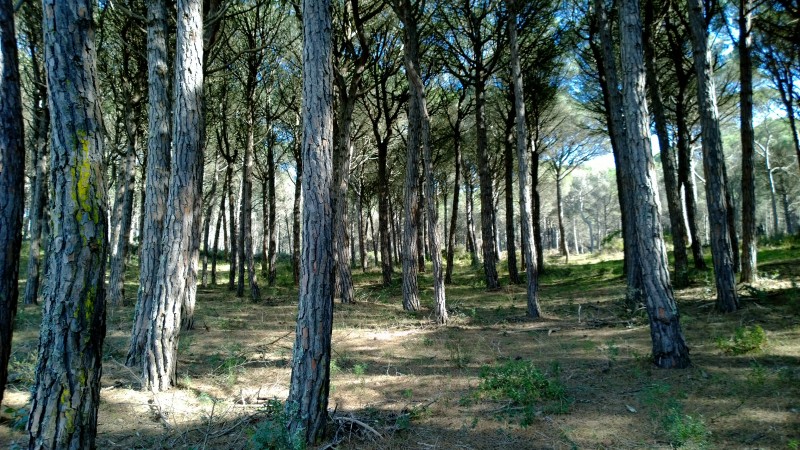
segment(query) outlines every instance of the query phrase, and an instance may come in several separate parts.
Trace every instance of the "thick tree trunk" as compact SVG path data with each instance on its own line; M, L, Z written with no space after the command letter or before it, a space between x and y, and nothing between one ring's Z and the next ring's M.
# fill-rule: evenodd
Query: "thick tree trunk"
M709 48L707 42L707 30L702 0L689 0L689 17L691 25L694 64L698 83L699 110L701 119L704 168L706 180L706 197L709 212L712 254L717 290L717 308L724 312L732 312L738 309L738 298L736 290L732 249L728 219L727 192L724 157L718 119L717 106Z
M302 157L304 165L303 196L303 224L301 277L290 391L286 406L289 419L288 427L291 436L298 436L313 446L324 438L328 415L327 411L330 382L331 337L333 314L333 279L334 275L333 242L333 212L331 206L332 171L333 111L330 0L303 0L304 39L303 50L303 140Z
M25 165L25 142L23 132L23 114L13 7L11 0L0 0L0 94L0 171L0 402L1 406L8 373L8 364L11 352L12 336L19 295L18 284L22 234L22 224L25 194L24 189ZM94 73L75 73L81 83L93 78ZM102 283L103 265L100 261L100 283ZM85 39L87 29L77 37ZM61 62L73 56L61 55ZM96 418L96 404L90 403ZM63 374L63 370L56 365L55 370ZM48 320L61 318L47 315ZM81 416L84 421L79 424L84 425L88 418ZM53 294L61 294L57 291L49 293L54 300ZM54 36L47 40L53 45ZM82 161L89 163L87 154ZM71 214L67 220L76 221ZM53 70L52 63L48 67L48 71ZM91 259L91 253L88 262L98 263ZM91 437L93 443L94 432L92 428ZM67 105L59 106L62 111ZM69 99L59 98L62 102ZM59 399L50 399L55 403ZM75 347L67 350L73 352ZM99 369L99 358L96 362ZM90 175L87 170L87 180Z
M339 297L342 303L352 303L354 296L351 267L350 234L348 230L348 192L352 155L351 132L352 119L355 103L354 96L340 99L337 115L338 127L334 152L334 246L337 271L335 295Z
M650 146L649 118L645 90L645 70L642 51L642 33L638 0L622 0L620 9L621 59L623 70L623 102L625 114L626 159L630 166L627 172L632 178L630 185L633 190L634 235L637 241L635 263L640 266L653 344L653 356L655 364L662 368L684 368L690 365L689 350L685 343L680 325L678 312L670 283L667 254L661 231L659 205L656 188L657 184Z
M105 271L108 243L106 188L104 182L102 118L95 74L96 57L91 2L73 1L45 1L43 5L46 61L51 121L51 161L59 161L51 169L53 239L48 252L49 266L43 294L43 317L40 331L38 364L27 426L30 435L29 448L95 448L103 343L105 335ZM3 85L3 103L11 100L7 92ZM0 291L4 295L16 289L9 287ZM10 81L4 68L3 83ZM2 193L13 187L2 184ZM3 48L7 38L3 32Z
M649 0L645 12L645 21L643 41L644 45L646 74L656 131L658 138L666 193L673 247L675 274L673 281L677 288L682 288L688 286L688 255L686 251L686 232L679 184L677 178L677 166L674 151L670 145L665 108L663 104L660 85L655 64L656 60L654 36L653 32L657 27L655 20L655 6L653 0Z
M378 217L381 260L382 282L383 286L387 286L391 285L393 270L393 262L391 245L389 200L389 182L387 166L388 150L388 142L379 142L377 146L378 148L378 184Z
M511 284L520 284L520 279L517 264L515 236L514 204L513 185L513 175L514 169L513 158L515 137L513 132L516 113L513 109L507 115L505 124L506 130L505 132L506 138L504 142L505 188L506 238L506 245L509 276L509 280ZM515 101L512 94L510 101L513 105Z
M164 391L177 383L177 354L183 306L189 296L193 296L196 292L191 288L196 282L196 274L192 269L192 259L195 255L193 233L197 231L201 213L197 208L197 196L201 196L203 157L202 153L203 109L203 68L203 27L202 4L199 0L179 0L177 6L177 48L175 66L175 97L172 162L163 238L157 282L153 297L154 304L149 328L144 365L144 385L154 391Z
M520 59L516 25L516 16L513 12L508 24L511 59L511 70L514 93L514 107L516 123L516 146L518 165L519 208L522 228L521 233L522 253L526 262L527 306L527 316L534 318L540 317L541 313L538 301L538 279L535 243L530 209L531 201L531 191L528 187L528 157L530 153L527 146L528 142L526 126L523 82L520 65ZM511 5L512 10L518 5L516 0Z
M148 0L148 34L147 38L148 66L148 139L146 186L144 212L144 225L142 232L140 255L140 277L130 345L125 363L130 367L141 367L145 355L148 331L152 318L154 294L157 281L165 214L165 200L168 195L168 188L170 165L170 99L168 93L169 80L168 70L169 64L167 50L167 10L165 0Z
M417 87L411 78L410 72L417 70L419 61L418 50L419 42L416 19L408 0L403 0L404 8L402 20L404 25L404 61L409 82L411 94L408 110L408 123L404 211L404 225L402 257L403 263L403 306L405 310L414 311L420 309L420 303L417 283L418 261L417 263L418 243L419 191L418 193L420 134L421 122L419 102L423 95L416 93Z
M753 0L739 0L739 40L738 44L740 73L740 132L742 156L742 249L740 281L744 283L752 283L756 281L757 275L757 236L755 178L755 151L753 121L753 77L751 12L753 7Z

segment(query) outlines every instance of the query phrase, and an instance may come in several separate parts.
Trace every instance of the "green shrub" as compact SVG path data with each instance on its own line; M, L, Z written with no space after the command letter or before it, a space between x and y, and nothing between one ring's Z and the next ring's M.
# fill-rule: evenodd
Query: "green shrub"
M684 414L680 408L672 408L664 418L664 427L671 444L679 448L688 448L703 449L708 447L708 439L711 433L707 428L704 420L702 416L693 416Z
M277 399L273 399L268 401L265 406L266 418L255 431L251 439L254 449L259 450L306 450L306 445L302 430L298 430L294 435L290 434L288 430L288 424L290 413L287 413L286 409L283 403Z
M734 336L726 340L722 338L717 338L717 345L724 353L732 355L739 355L755 351L760 351L767 343L767 337L765 332L759 324L751 327L738 327L735 331Z
M567 394L566 389L559 379L560 370L557 364L553 365L549 374L538 370L531 361L516 360L508 361L500 366L484 366L480 373L481 382L478 388L480 395L495 400L511 400L508 412L522 411L522 426L531 425L535 416L543 412L559 414L564 414L568 412L571 401Z

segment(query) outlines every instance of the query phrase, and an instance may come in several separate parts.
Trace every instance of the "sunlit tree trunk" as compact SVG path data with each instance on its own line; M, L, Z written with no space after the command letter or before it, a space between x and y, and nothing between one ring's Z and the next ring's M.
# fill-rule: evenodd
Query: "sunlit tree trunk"
M201 212L197 207L198 202L196 197L201 195L203 161L202 148L203 42L202 31L203 27L202 4L199 0L179 0L177 6L178 19L175 70L175 96L172 161L166 210L166 216L157 283L155 289L144 364L144 385L154 391L162 391L173 387L177 381L177 354L183 306L187 296L193 296L196 292L191 288L196 282L196 274L192 270L194 232L200 228L194 223L200 219Z
M739 308L735 282L732 246L728 220L728 207L724 157L720 132L717 107L707 30L703 4L702 0L689 0L689 17L691 29L695 70L698 80L697 84L702 133L703 158L706 181L706 197L709 213L712 255L717 289L717 308L724 312L732 312Z
M140 277L130 345L125 363L130 367L139 367L143 362L147 339L148 329L152 319L153 301L157 279L165 213L165 201L167 197L170 166L170 102L168 91L167 16L166 0L148 0L148 33L147 40L148 74L148 142L144 216L140 254Z
M43 313L39 341L38 362L27 427L30 434L28 448L94 448L100 392L102 352L105 333L105 271L108 243L106 188L104 182L102 119L96 76L96 55L94 40L93 4L88 1L43 1L46 63L51 121L51 161L59 161L51 168L51 177L53 238L48 250L48 271L43 292ZM4 85L3 103L8 98ZM8 80L3 72L4 83Z
M304 164L303 197L303 225L300 290L290 389L286 405L289 433L313 445L324 438L328 417L327 411L330 382L331 337L333 314L333 279L334 275L333 242L333 212L331 207L333 119L331 17L330 0L304 0L303 5L303 131L302 159Z
M650 131L645 88L645 70L642 49L642 31L638 0L622 0L620 10L621 62L623 77L623 103L625 114L626 161L631 165L627 173L631 178L634 225L633 235L637 242L635 256L633 263L641 267L643 293L650 323L654 363L660 368L684 368L690 365L689 350L685 343L679 320L679 316L670 281L667 254L662 236L656 178L650 145Z

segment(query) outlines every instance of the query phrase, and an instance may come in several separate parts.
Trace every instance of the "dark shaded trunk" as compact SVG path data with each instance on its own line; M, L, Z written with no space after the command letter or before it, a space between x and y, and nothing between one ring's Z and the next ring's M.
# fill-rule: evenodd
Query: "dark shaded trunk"
M220 202L218 216L216 223L213 241L213 250L211 266L211 273L210 277L211 281L211 286L216 286L217 282L217 263L219 252L219 241L220 233L225 227L225 198L224 194L226 191L226 187L223 180L222 194L220 197Z
M556 202L559 237L559 250L565 259L565 264L569 264L569 251L564 223L562 193L561 188L563 179L558 171L555 176L556 188Z
M25 141L23 131L23 114L13 7L11 0L0 0L0 94L0 172L0 406L2 401L8 374L8 364L11 353L12 336L19 295L18 285L25 192L24 188L25 166ZM81 82L94 77L93 73L75 73ZM91 429L90 440L76 440L67 435L69 441L93 443L95 430ZM100 260L99 282L103 282L103 266ZM81 413L79 426L85 425L88 419ZM95 419L97 404L90 402ZM44 316L51 321L61 319L57 313L56 317ZM88 30L81 30L84 34L77 36L85 40ZM62 62L73 55L59 55ZM59 393L49 401L57 404ZM54 70L52 62L48 67L48 75ZM65 373L61 367L55 366L56 372ZM62 102L76 99L58 97ZM47 40L53 46L55 35ZM63 115L57 125L64 126ZM54 435L59 431L56 426L51 430ZM88 153L80 162L88 162ZM97 266L97 262L90 259L86 261ZM51 299L59 299L52 296L58 291L49 293ZM70 105L59 105L62 111ZM72 209L79 214L76 203ZM67 350L71 352L77 349L71 346ZM95 365L98 369L101 361L97 360ZM66 274L75 271L73 266ZM76 221L71 215L67 220ZM59 25L65 24L60 17ZM59 180L63 187L65 180ZM51 15L49 25L53 24ZM95 390L99 391L99 386L95 386ZM55 216L61 221L63 217ZM72 179L73 187L76 180Z
M424 186L423 176L419 176L417 191L419 193L418 204L420 205L415 216L417 235L417 261L419 273L424 273L426 270L425 265L427 253L424 234L425 230L424 203L425 203Z
M695 71L698 79L698 105L701 121L704 170L706 181L706 197L709 214L712 256L717 290L717 308L724 312L732 312L738 309L738 296L736 290L730 226L728 213L729 209L727 193L725 164L720 131L710 52L707 41L707 28L702 0L689 0L689 10Z
M507 115L505 122L504 159L505 202L506 224L506 244L509 279L510 284L520 284L520 280L517 262L515 236L514 204L513 185L513 177L514 169L513 158L515 138L513 130L516 117L514 109L511 109ZM510 99L511 105L515 104L513 96Z
M468 165L465 179L466 185L466 202L465 213L467 225L467 248L471 255L471 265L477 267L480 263L478 256L473 212L474 208L474 186L471 166Z
M541 221L541 202L538 188L539 182L539 169L540 165L539 154L535 147L535 144L531 143L532 149L530 153L531 173L531 218L533 231L532 240L535 250L537 275L545 272L545 268Z
M755 175L755 151L753 121L753 72L751 26L751 20L752 0L739 0L739 40L738 44L740 73L740 133L742 157L742 248L740 281L744 283L753 283L757 277L757 237Z
M296 138L293 146L296 150L296 169L297 171L295 184L292 217L292 231L293 235L292 244L293 278L295 285L299 285L300 279L301 244L300 240L301 226L301 210L300 206L303 174L303 162L300 147L299 139Z
M686 251L686 232L679 184L677 178L677 166L674 151L670 143L667 125L667 119L657 72L654 36L653 32L658 26L655 22L656 7L653 0L649 0L645 10L645 22L643 39L645 56L644 57L647 83L649 88L649 97L652 107L657 137L658 137L671 230L675 269L673 281L675 287L680 288L687 287L689 282L688 271L688 255Z
M75 1L43 1L46 61L51 122L51 161L55 161L51 170L53 205L51 213L54 235L48 250L48 270L43 293L43 314L39 337L38 360L27 427L30 434L28 448L94 448L95 444L102 366L102 352L106 329L105 268L108 248L107 201L104 180L102 118L95 72L96 57L91 2ZM10 2L3 2L2 23L10 16ZM11 98L3 85L3 112ZM3 31L3 62L7 53L6 35ZM0 294L16 293L15 283ZM3 141L2 149L14 149L23 156L21 148L7 147ZM2 193L14 188L1 182ZM12 81L4 68L3 83ZM3 178L16 171L3 170ZM3 224L2 230L15 230Z
M209 199L203 227L203 238L204 250L202 258L201 287L207 287L207 272L210 249L209 241L210 229L211 223L213 219L214 205L214 197L217 189L218 177L215 162L214 173L214 177L210 191L207 198ZM215 246L218 236L218 225L215 233L214 244Z
M638 0L622 0L620 9L621 65L623 69L623 103L625 114L626 160L630 165L627 175L631 177L630 185L633 190L633 206L634 227L633 234L637 240L634 264L641 267L642 284L650 325L654 363L661 368L687 368L690 364L689 351L684 339L670 281L667 254L661 231L657 184L650 145L649 119L645 89L645 70L642 51L642 33Z
M458 209L461 186L460 185L461 169L463 165L461 151L460 128L460 122L458 119L454 127L453 143L454 147L454 180L453 191L452 208L449 227L450 227L446 253L446 271L444 280L446 284L452 283L452 275L454 263L454 256L458 215ZM461 105L459 101L459 111ZM460 112L458 117L461 117Z
M138 133L133 115L133 104L128 104L125 113L125 121L126 137L128 141L122 172L118 177L117 193L112 218L112 230L110 264L110 272L108 290L108 299L111 305L125 305L124 284L128 246L132 223L133 204L135 189L135 178L136 148L138 144Z
M333 281L334 277L332 187L333 100L331 54L331 13L329 0L303 0L303 39L303 135L302 158L304 166L303 195L303 211L301 279L290 389L286 405L289 436L296 436L313 445L322 440L326 430L330 381L331 336L333 316Z
M378 154L378 201L378 217L381 260L382 284L387 287L391 284L393 271L393 262L391 245L390 226L389 189L387 164L388 150L388 142L379 142L377 146Z
M497 258L496 250L495 219L495 209L493 201L493 179L489 164L485 106L485 86L482 81L475 84L474 89L476 113L477 150L481 207L481 224L483 264L486 286L490 290L500 289L500 284L496 268ZM483 69L479 67L475 70L480 74ZM477 49L476 54L481 54L481 49Z

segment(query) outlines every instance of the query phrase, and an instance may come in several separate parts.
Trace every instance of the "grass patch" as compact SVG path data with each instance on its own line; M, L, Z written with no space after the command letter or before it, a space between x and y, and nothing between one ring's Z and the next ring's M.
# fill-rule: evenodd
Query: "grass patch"
M767 345L767 337L765 332L760 325L753 325L755 326L737 327L733 336L729 339L717 338L717 347L726 354L731 355L739 355L762 350Z

